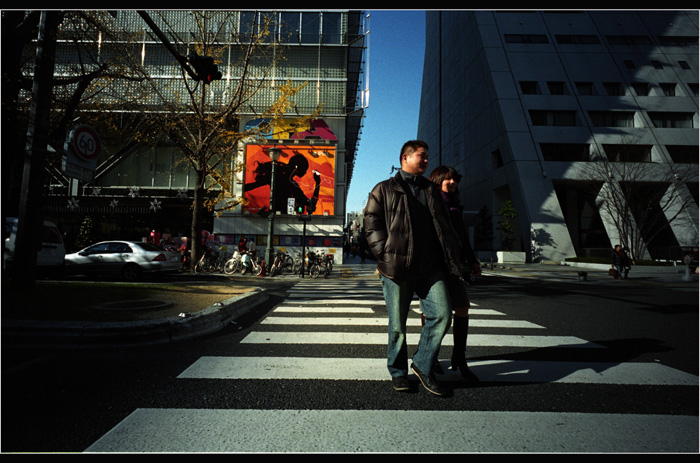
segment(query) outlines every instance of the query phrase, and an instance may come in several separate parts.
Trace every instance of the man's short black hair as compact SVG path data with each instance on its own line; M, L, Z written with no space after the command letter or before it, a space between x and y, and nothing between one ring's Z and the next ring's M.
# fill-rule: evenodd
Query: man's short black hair
M402 147L400 153L400 158L399 160L401 164L402 157L405 153L412 152L419 148L423 148L428 152L428 144L421 140L410 140L405 143Z

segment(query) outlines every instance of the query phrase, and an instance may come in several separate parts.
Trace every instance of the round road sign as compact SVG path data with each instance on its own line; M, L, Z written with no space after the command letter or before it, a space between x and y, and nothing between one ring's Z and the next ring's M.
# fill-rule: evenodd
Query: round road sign
M72 137L72 144L76 154L83 160L90 161L97 159L101 153L101 141L99 136L94 129L88 126L79 126L73 129Z

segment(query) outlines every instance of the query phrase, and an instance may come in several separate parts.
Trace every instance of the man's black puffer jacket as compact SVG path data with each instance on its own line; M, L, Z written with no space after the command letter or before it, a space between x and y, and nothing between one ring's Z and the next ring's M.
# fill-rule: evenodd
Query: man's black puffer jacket
M408 187L399 174L394 177L377 184L370 193L364 215L364 227L369 247L376 258L379 272L390 279L400 281L409 278L415 246L419 245L419 237L413 236L407 193ZM427 204L432 216L445 260L447 272L459 277L462 275L459 257L461 250L459 240L450 222L449 212L441 196L437 185L431 183L427 196Z

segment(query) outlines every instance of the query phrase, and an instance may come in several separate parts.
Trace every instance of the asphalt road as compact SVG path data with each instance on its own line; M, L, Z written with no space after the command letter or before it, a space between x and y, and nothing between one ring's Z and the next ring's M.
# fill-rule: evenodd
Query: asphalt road
M376 302L378 283L372 278L312 280L271 288L272 300L220 332L187 342L153 347L91 351L2 350L2 452L557 452L698 452L698 286L646 281L587 281L494 271L471 287L473 308L468 355L482 382L470 385L453 376L443 378L453 391L448 398L437 398L418 386L408 394L392 390L384 365L385 346L382 305ZM451 337L446 336L440 359L449 359ZM367 314L347 312L354 306L371 310ZM417 334L421 327L411 324L408 332ZM352 296L352 302L337 301Z

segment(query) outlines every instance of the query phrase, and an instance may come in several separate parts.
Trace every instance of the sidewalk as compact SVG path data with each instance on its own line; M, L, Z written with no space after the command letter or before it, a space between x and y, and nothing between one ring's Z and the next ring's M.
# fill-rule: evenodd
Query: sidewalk
M154 320L136 320L125 322L2 320L2 347L28 348L99 349L132 347L164 344L186 340L221 330L252 309L270 300L267 290L256 286L256 279L265 277L248 277L246 283L253 287L253 291L236 296L191 314ZM594 287L598 284L663 284L675 287L698 289L698 274L686 275L681 267L653 267L635 266L630 273L630 278L622 282L607 276L608 265L580 264L572 265L506 263L484 263L482 278L501 275L524 278L550 279L554 281L577 281ZM363 263L358 256L345 258L343 264L336 264L330 278L338 279L355 278L375 278L376 262L367 258ZM231 281L226 275L212 274L198 277ZM276 278L295 279L299 276L284 275Z
M186 340L221 330L252 309L269 300L269 294L260 287L233 297L200 310L160 319L147 319L116 322L34 320L2 320L2 346L20 348L92 349L133 347L164 344Z
M565 265L553 263L498 263L482 262L482 269L484 276L507 274L518 277L555 278L567 277L572 280L585 282L598 281L618 281L607 275L610 264L569 263ZM686 277L685 266L633 266L626 281L630 284L638 283L642 284L651 281L673 284L677 283L683 285L697 288L699 279L697 274L689 273ZM376 262L367 258L363 264L359 257L346 257L343 264L340 268L344 267L357 273L367 274L369 268L373 271L376 267Z
M608 275L609 264L570 263L566 265L547 263L494 263L492 270L490 262L482 267L485 273L492 272L511 272L515 275L522 275L542 277L566 276L582 282L589 282L593 281L600 282L619 282ZM645 266L640 265L632 267L628 278L624 282L630 284L645 284L649 282L653 282L698 288L698 275L685 271L685 266Z

